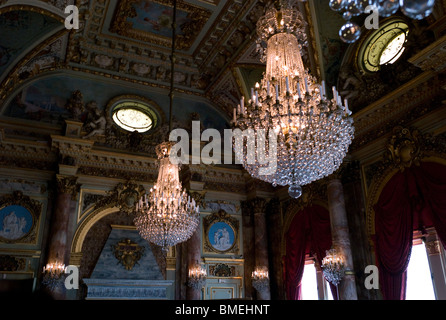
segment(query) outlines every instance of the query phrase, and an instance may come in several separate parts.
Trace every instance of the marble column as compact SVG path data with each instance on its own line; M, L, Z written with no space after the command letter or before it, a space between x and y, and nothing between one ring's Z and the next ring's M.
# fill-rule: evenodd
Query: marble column
M254 228L255 250L255 267L266 267L269 271L268 247L268 243L266 221L266 200L261 198L256 198L251 201L252 208L254 215ZM257 300L271 300L270 287L269 285L263 290L257 292Z
M431 275L432 277L435 294L437 300L446 300L446 288L444 263L445 259L445 252L442 247L442 245L436 234L435 229L428 229L428 234L426 235L425 244Z
M69 259L70 245L68 237L69 233L69 224L71 212L71 203L72 199L77 193L78 188L77 181L77 177L57 175L57 195L56 202L52 216L52 221L48 240L47 263L59 263L67 265L69 264ZM65 295L63 285L52 292L53 297L57 299L63 299Z
M187 260L188 270L198 265L199 267L201 264L201 253L200 234L201 230L200 225L192 236L187 242L188 252ZM186 300L201 300L202 292L202 288L193 288L187 285L186 296Z
M332 237L333 247L340 251L343 255L345 259L345 263L346 273L338 288L340 300L358 300L357 295L355 279L355 275L353 269L353 262L350 241L348 223L345 205L343 188L341 180L337 178L333 178L328 182L327 191L330 216Z
M253 299L255 296L255 290L252 286L251 275L254 270L255 266L255 259L254 236L254 231L253 216L249 202L244 201L242 204L242 221L243 235L244 269L244 275L245 299Z
M267 225L269 249L268 251L270 264L269 277L270 275L270 290L272 299L285 300L285 294L283 276L283 271L282 250L281 246L282 240L282 233L283 225L280 201L276 198L269 200L267 208L267 215L266 219Z

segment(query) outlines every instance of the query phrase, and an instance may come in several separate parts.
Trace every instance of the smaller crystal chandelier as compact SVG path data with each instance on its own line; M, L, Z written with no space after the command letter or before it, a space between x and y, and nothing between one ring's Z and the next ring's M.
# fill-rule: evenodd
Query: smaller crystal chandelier
M361 29L359 25L349 20L354 16L358 16L362 14L366 11L368 6L371 6L378 10L380 17L388 17L396 13L400 9L407 16L413 19L420 20L429 16L433 11L435 0L330 0L329 5L332 10L342 13L345 20L348 22L342 26L339 32L340 38L347 43L353 43L358 40L361 34Z
M54 289L62 284L62 282L65 272L66 268L64 264L56 262L57 263L49 263L45 266L43 268L43 275L42 284L47 287L53 290Z
M190 269L189 268L188 281L187 283L189 287L196 289L202 289L204 286L206 282L207 274L206 269L202 267L197 263L197 264Z
M199 223L199 208L194 199L189 196L182 188L179 178L179 169L177 164L172 164L169 157L173 142L166 142L157 146L156 150L160 165L157 182L150 191L149 195L144 195L136 205L136 215L134 222L142 238L150 242L162 247L165 252L172 246L187 240L192 236Z
M326 256L323 258L321 268L322 268L325 279L337 287L340 282L344 276L345 272L344 260L343 256L338 253L336 249L331 249L326 252Z
M269 284L269 278L268 269L265 267L256 267L254 271L252 273L252 284L255 289L260 292L263 291L268 288Z

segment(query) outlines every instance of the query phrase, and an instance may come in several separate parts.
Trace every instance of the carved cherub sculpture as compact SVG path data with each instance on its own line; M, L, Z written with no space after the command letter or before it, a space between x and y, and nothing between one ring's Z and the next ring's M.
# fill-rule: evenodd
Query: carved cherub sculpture
M93 101L88 104L88 108L93 112L95 118L86 125L86 127L88 127L92 129L90 133L83 137L83 139L87 139L97 135L104 135L105 133L107 121L102 111L98 107L96 102L94 101Z

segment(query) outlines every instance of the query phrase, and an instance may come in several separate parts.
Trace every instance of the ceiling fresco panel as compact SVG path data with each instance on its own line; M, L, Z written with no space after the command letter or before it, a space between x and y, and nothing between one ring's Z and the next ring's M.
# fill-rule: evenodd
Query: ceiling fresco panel
M3 78L8 70L12 67L23 54L30 50L30 46L34 44L38 40L44 38L60 26L60 22L48 16L36 12L24 11L11 11L0 15L0 78Z
M172 17L172 1L168 0L159 0L155 1L141 0L124 0L119 2L113 19L110 27L110 31L135 40L146 41L153 44L171 48L171 37L172 33L171 29ZM183 2L179 2L177 11L176 48L179 50L188 50L193 46L203 28L211 16L211 11Z

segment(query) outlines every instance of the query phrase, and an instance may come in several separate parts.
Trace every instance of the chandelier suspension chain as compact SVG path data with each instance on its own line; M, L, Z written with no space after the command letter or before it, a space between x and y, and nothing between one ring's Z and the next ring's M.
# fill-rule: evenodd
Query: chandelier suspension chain
M176 34L176 28L177 4L177 0L173 0L173 9L172 32L172 39L171 58L170 56L171 62L171 70L170 89L169 98L170 96L169 117L169 132L173 131L172 130L173 114L173 110L174 86L174 80L175 64L176 60L175 56Z

